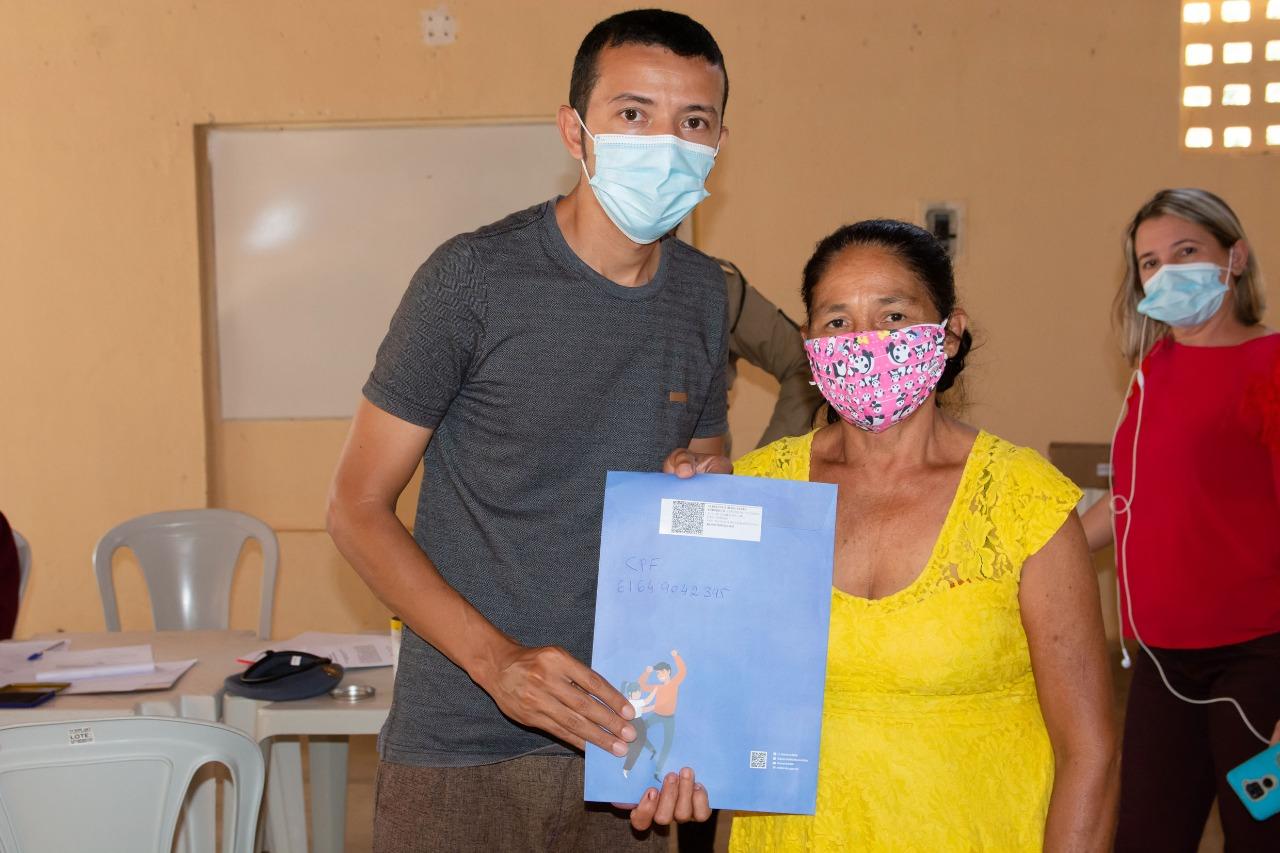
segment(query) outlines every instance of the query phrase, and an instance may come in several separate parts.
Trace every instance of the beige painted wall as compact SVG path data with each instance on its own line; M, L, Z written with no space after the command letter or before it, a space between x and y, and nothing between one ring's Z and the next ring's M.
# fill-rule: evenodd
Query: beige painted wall
M88 555L100 532L126 517L159 509L215 505L252 511L281 530L283 553L275 632L284 637L304 627L382 627L384 615L319 531L326 483L345 428L337 422L206 424L195 127L207 123L340 122L549 115L564 98L573 51L590 23L627 3L453 1L458 42L436 49L422 44L418 3L323 0L202 0L192 3L0 0L0 500L0 506L33 543L36 565L18 631L100 628L102 622ZM1187 155L1178 150L1178 5L1159 0L1136 2L792 2L728 1L674 3L707 23L726 50L733 90L727 119L732 131L698 220L699 243L738 262L757 286L798 317L798 272L816 240L842 222L875 215L915 218L920 200L955 199L968 207L960 286L982 342L969 377L970 420L1041 450L1053 439L1106 440L1123 381L1105 319L1118 270L1120 229L1135 206L1160 185L1199 184L1221 192L1237 207L1264 263L1279 263L1270 238L1280 224L1276 165L1270 156ZM773 388L760 374L747 370L733 397L732 424L742 450L763 430ZM137 572L121 566L124 623L144 626L149 619ZM253 568L237 591L236 624L253 624Z

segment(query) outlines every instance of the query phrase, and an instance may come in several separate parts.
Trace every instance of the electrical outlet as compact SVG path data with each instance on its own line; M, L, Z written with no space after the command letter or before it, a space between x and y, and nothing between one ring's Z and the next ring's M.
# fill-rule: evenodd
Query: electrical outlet
M447 6L443 5L437 8L421 11L421 18L424 44L435 46L453 43L456 39L457 23L455 19L449 12Z
M924 227L942 243L953 260L959 256L964 246L961 227L964 216L964 204L957 202L922 202L920 206L920 218Z

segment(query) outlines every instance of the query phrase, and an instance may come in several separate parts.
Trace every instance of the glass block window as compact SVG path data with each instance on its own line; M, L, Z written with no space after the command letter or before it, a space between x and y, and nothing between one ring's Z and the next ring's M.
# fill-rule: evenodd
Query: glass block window
M1249 148L1252 140L1252 135L1251 128L1246 126L1226 127L1223 132L1223 148Z
M1222 56L1222 60L1224 64L1245 64L1252 61L1252 42L1228 42L1223 45Z
M1223 86L1222 95L1222 104L1225 106L1248 106L1251 101L1251 87L1247 84L1228 84Z
M1187 44L1184 51L1185 63L1188 66L1202 66L1212 64L1214 56L1213 44L1201 43Z
M1183 4L1183 22L1189 24L1206 24L1211 20L1212 14L1212 4L1209 2L1188 2Z
M1199 86L1189 86L1184 89L1183 98L1183 107L1207 107L1212 105L1213 101L1213 91L1211 87L1201 85Z
M1251 0L1225 0L1221 2L1220 17L1224 23L1239 23L1248 22L1251 18Z
M1182 147L1189 150L1267 153L1274 149L1279 154L1280 112L1280 0L1186 0L1180 3L1181 30L1179 91Z
M1213 143L1213 129L1206 127L1191 127L1187 129L1185 137L1185 147L1190 148L1199 149L1212 147Z

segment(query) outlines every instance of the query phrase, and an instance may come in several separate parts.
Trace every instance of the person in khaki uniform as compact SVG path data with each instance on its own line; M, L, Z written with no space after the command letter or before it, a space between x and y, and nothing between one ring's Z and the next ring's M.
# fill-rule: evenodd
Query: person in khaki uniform
M785 313L749 284L739 268L730 261L717 259L725 275L730 332L729 357L726 373L727 384L731 387L736 375L736 361L741 358L771 374L780 384L777 402L770 420L757 446L763 446L781 437L805 434L812 429L815 414L824 401L811 379L810 371L799 328Z
M799 327L785 313L749 284L739 268L728 260L716 258L725 276L730 335L726 371L726 384L731 388L736 376L736 361L741 358L772 375L780 383L778 398L771 418L757 446L763 446L781 437L802 435L812 430L816 414L825 401L813 383ZM719 811L714 811L708 821L681 824L678 833L678 853L712 853ZM725 435L725 454L731 453L731 436Z

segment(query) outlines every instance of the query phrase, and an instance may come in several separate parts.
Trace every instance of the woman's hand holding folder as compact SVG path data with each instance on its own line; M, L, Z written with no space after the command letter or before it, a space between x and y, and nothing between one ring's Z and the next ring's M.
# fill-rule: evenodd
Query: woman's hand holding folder
M696 781L694 771L686 766L677 774L672 772L665 775L661 791L651 787L647 789L638 804L612 804L619 809L630 810L630 822L637 831L648 830L653 824L662 825L694 821L701 822L709 819L711 812L706 788Z
M683 479L691 477L698 473L733 474L733 465L727 457L719 454L700 453L686 448L680 448L671 452L663 463L663 473L674 474Z

